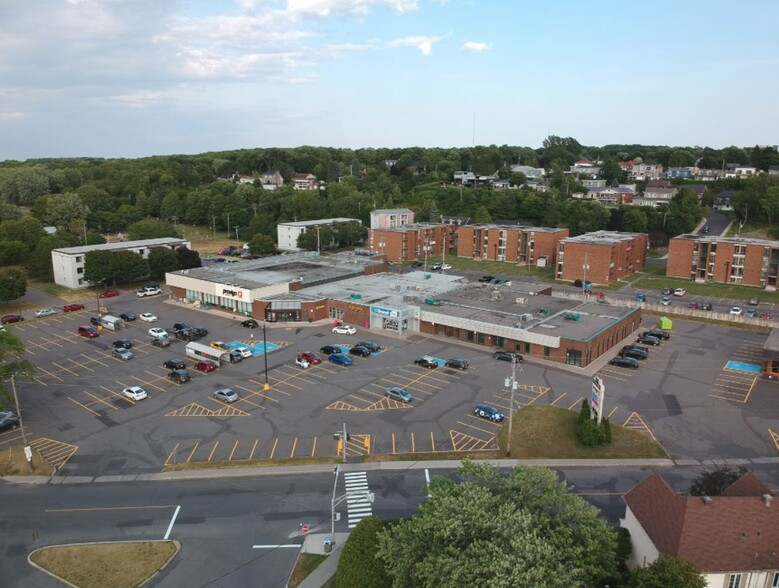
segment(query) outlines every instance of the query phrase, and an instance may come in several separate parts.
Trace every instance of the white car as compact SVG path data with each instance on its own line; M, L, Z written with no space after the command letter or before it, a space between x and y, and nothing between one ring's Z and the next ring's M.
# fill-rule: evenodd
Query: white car
M46 309L41 309L34 312L34 316L37 317L46 317L51 316L56 314L56 313L53 309L45 308Z
M297 365L303 368L308 368L310 364L309 363L308 361L300 357L296 357L295 361L296 365Z
M441 266L441 270L451 270L452 268L452 266L448 264L442 264Z
M674 296L683 296L686 294L686 290L683 288L678 288L673 291Z
M252 350L247 347L237 347L233 350L239 352L243 358L249 358L253 356L253 354Z
M730 310L729 314L734 315L742 315L743 311L742 307L735 306L730 309Z
M333 328L332 331L333 333L340 334L352 335L356 334L357 330L356 328L350 325L340 325Z
M168 334L166 330L162 328L151 328L148 332L149 335L157 339L168 338Z
M138 297L145 297L157 295L161 294L163 292L158 288L146 288L143 290L139 291L136 293Z
M671 299L669 298L671 297L665 296L660 300L660 304L668 306L671 304Z
M146 392L143 388L136 386L125 388L122 392L124 396L134 401L138 401L147 398L148 396Z
M142 313L138 315L139 319L144 322L149 322L153 323L158 321L158 319L156 315L152 313Z

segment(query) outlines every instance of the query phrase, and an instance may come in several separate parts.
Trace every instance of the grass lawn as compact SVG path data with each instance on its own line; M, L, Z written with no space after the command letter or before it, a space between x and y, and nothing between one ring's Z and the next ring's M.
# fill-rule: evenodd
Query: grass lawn
M20 445L3 449L0 453L0 476L21 475L36 475L51 476L55 471L53 466L44 460L36 449L32 449L32 464L28 463L25 456L23 447Z
M287 585L290 588L295 588L322 563L326 560L328 556L323 554L310 554L304 553L299 556L289 582Z
M660 444L649 437L636 431L623 428L612 423L612 442L609 446L587 447L580 444L576 434L578 412L550 406L526 406L515 414L512 435L511 458L532 458L613 459L667 458L667 454ZM504 424L499 434L499 443L501 447L501 455L505 454L508 425Z
M167 472L191 470L210 469L238 468L253 467L270 467L290 465L328 464L339 463L340 459L336 457L303 457L299 458L288 458L255 460L215 461L206 461L184 462L172 464L166 464L162 470Z
M80 588L101 588L109 586L113 588L138 587L160 569L164 568L181 547L178 541L150 541L148 542L131 542L105 543L50 547L34 552L31 557L32 561L55 575Z
M747 301L752 297L759 297L762 301L779 303L779 291L770 292L760 288L732 284L698 283L694 282L689 279L668 277L662 274L650 273L644 273L631 282L632 286L647 291L660 297L662 288L684 288L688 292L685 297L673 300L686 303L690 300L690 296L701 295Z
M769 231L773 228L770 224L748 223L740 227L738 221L733 223L726 236L731 237L753 238L762 239L774 240Z
M555 283L553 267L544 268L540 268L533 266L521 266L508 262L501 262L486 260L477 260L470 258L463 258L452 256L447 256L445 262L450 265L455 269L480 273L484 275L493 275L497 277L526 276L534 276L546 282ZM445 261L439 256L428 257L428 267L433 263Z

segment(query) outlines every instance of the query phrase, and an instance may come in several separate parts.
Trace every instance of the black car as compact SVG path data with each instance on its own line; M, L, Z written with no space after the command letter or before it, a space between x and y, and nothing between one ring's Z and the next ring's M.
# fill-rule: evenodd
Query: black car
M516 363L522 363L523 359L521 355L516 353L505 351L495 351L492 356L495 360L506 361Z
M257 328L259 325L258 321L254 319L248 319L241 322L241 326L247 328Z
M204 337L208 335L208 331L206 328L197 326L196 327L192 327L192 331L200 338Z
M649 335L644 335L639 339L639 343L646 345L657 346L661 344L661 340L656 337Z
M19 425L19 419L14 413L10 412L0 412L0 431L3 431L17 428Z
M671 336L671 333L667 331L659 329L652 329L646 332L641 336L651 336L663 340L669 340Z
M242 361L243 360L243 356L242 355L239 351L235 350L231 350L230 352L229 350L229 359L230 363L238 363Z
M648 354L642 352L637 349L622 349L618 354L620 358L627 358L635 360L644 360L648 358Z
M170 359L163 362L163 367L172 370L183 370L186 368L186 364L183 360L177 359Z
M631 344L624 346L622 349L624 350L633 349L647 354L649 353L649 349L647 346L641 345L637 343L633 343L635 344Z
M495 280L495 276L489 275L485 275L481 277L478 281L482 283L490 283L494 278Z
M341 348L335 345L326 345L320 348L320 352L323 354L328 355L335 353L339 353L341 352Z
M455 369L466 370L469 366L468 361L464 359L449 359L444 366Z
M99 317L91 316L89 320L91 325L95 326L99 326L100 324L100 319Z
M130 349L134 346L133 345L131 341L127 339L121 339L113 342L113 347L117 349L122 348L126 349Z
M424 263L422 261L418 261L418 260L411 263L411 267L414 268L423 267Z
M187 341L195 341L200 338L196 332L190 328L186 329L178 330L174 331L174 337L177 339Z
M698 307L699 310L703 310L710 311L712 310L712 304L710 303L705 302L699 304Z
M357 345L352 347L349 351L349 354L358 356L363 357L367 357L371 355L371 350L366 347Z
M191 376L190 372L184 369L177 369L172 371L168 373L168 378L179 383L183 383L187 382L191 380Z
M365 341L363 342L359 342L354 345L355 348L359 346L367 348L372 352L377 352L382 348L378 343L371 341Z
M609 363L615 366L628 368L635 369L639 368L639 362L634 358L625 356L612 359Z
M428 356L424 356L414 360L414 364L418 366L430 369L434 369L438 367L438 362L433 358Z
M191 329L191 325L190 325L186 323L174 323L172 331L176 331L183 330L187 330Z
M137 317L135 313L131 312L120 313L119 317L123 320L128 322L135 321Z

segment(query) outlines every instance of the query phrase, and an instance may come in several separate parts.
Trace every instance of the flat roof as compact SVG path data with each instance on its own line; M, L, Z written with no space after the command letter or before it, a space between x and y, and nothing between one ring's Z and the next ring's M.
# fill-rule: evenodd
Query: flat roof
M609 231L597 231L563 239L560 243L575 243L612 244L632 240L638 237L647 236L646 234Z
M412 213L411 209L403 208L397 208L395 209L375 209L370 213L371 215L376 214L393 214Z
M215 264L203 267L169 273L221 284L231 284L249 289L253 289L299 281L306 285L314 285L344 279L354 275L362 275L366 267L381 265L383 261L375 261L370 257L344 253L333 255L318 255L312 252L285 254L254 260L248 260L230 264Z
M90 245L53 249L52 251L71 255L82 254L97 250L122 250L141 247L151 247L165 245L172 245L189 243L187 239L173 238L157 238L152 239Z
M321 219L313 220L278 223L278 226L301 227L336 224L341 223L356 222L361 224L361 220L351 218L337 217L339 218Z
M709 243L728 243L736 245L755 245L774 248L779 248L779 240L772 240L753 238L731 237L722 237L715 235L706 235L685 234L674 237L674 239L683 239Z
M521 224L485 223L482 223L466 225L471 228L485 228L510 229L527 231L538 232L556 232L568 230L567 229L556 227L541 227L530 225Z

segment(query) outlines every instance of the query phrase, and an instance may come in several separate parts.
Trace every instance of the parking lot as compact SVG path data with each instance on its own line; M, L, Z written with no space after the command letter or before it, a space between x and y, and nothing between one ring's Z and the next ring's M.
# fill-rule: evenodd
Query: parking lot
M508 415L512 406L503 380L511 375L511 364L493 360L488 349L417 335L404 340L363 329L353 336L332 334L330 325L269 325L266 338L279 348L267 355L267 382L262 354L205 374L190 369L195 361L184 357L184 342L175 341L166 349L151 346L149 327L171 328L175 321L206 327L210 334L200 342L219 341L249 345L262 341L262 329L243 329L239 318L166 302L162 297L139 300L129 294L110 300L110 312L152 312L161 319L157 323L132 322L118 334L104 330L94 340L77 335L78 326L89 325L90 309L25 321L9 327L22 337L39 372L35 381L17 385L29 441L67 473L87 475L158 471L167 463L334 456L338 446L332 435L347 425L347 454L429 452L494 449L500 425L473 415L477 403L490 403ZM671 340L652 350L636 370L607 365L598 372L606 387L605 412L613 421L655 437L675 458L754 457L777 455L777 445L772 433L779 430L779 384L730 368L756 362L766 335L676 320ZM513 410L532 404L549 404L576 411L590 390L590 377L535 362L521 365ZM369 357L352 357L354 364L347 367L327 362L302 368L293 363L299 351L317 351L325 344L349 345L363 339L377 341L383 348ZM459 357L469 360L470 368L464 371L443 367L428 369L413 364L423 354L442 360ZM186 360L193 380L182 384L170 380L162 362L174 358ZM121 337L132 340L134 358L124 362L113 354L112 342ZM386 389L401 385L414 397L408 404L386 396ZM239 399L229 405L213 397L214 390L227 387L238 393ZM141 386L149 397L135 402L121 393L128 386ZM18 430L0 434L0 448L20 434Z

